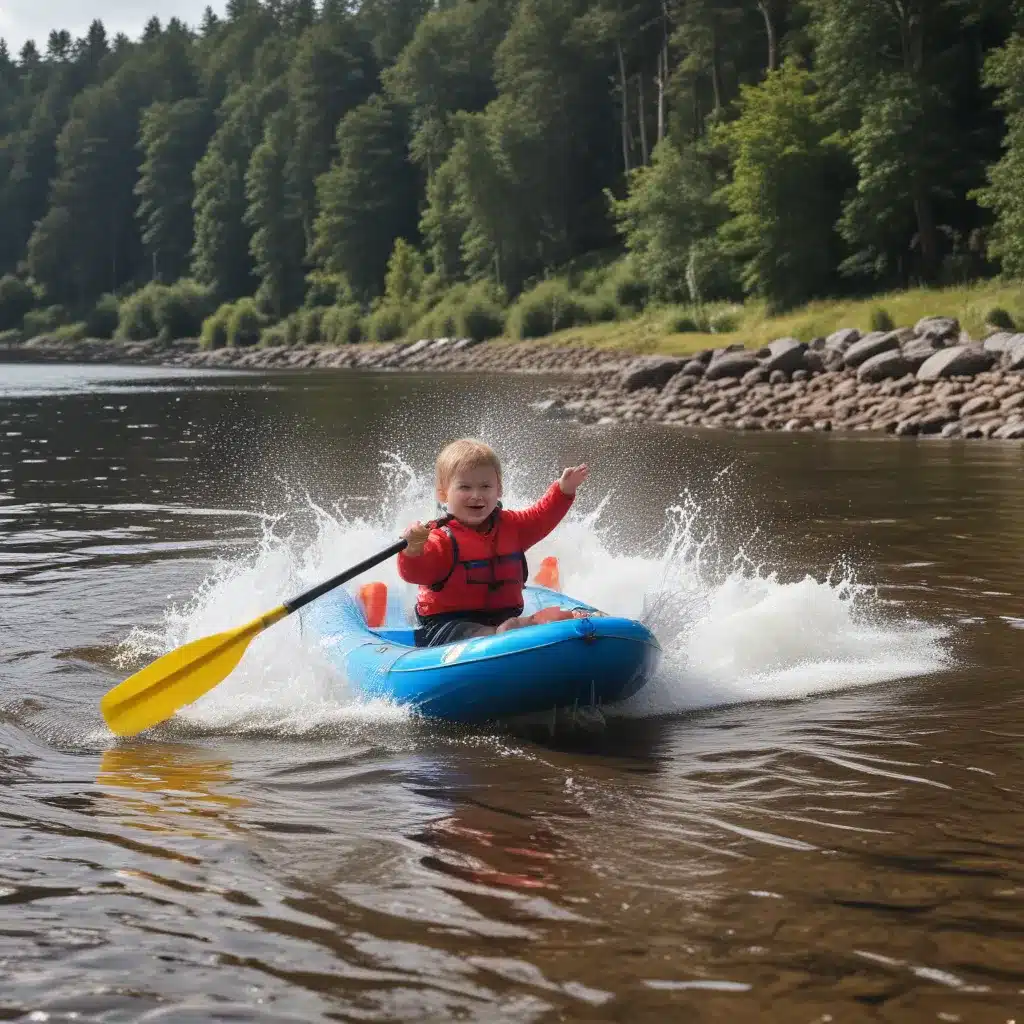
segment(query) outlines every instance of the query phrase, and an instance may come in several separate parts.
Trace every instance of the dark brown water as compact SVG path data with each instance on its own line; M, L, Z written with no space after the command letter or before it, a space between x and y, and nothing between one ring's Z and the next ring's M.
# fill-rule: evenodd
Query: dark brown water
M1019 667L1024 639L1024 447L814 436L736 436L530 423L532 381L363 375L184 375L114 368L2 366L0 378L0 1018L13 1020L692 1021L1007 1021L1024 1019L1024 705ZM573 594L651 619L666 647L666 665L649 690L598 738L537 742L502 730L444 727L356 700L324 670L290 619L266 635L233 677L171 724L130 742L114 742L98 713L99 696L148 656L266 609L387 541L407 513L431 511L422 472L443 439L481 432L510 455L514 497L533 497L562 464L585 457L595 469L580 514L612 495L593 526L577 517L551 540ZM415 473L384 466L397 451Z

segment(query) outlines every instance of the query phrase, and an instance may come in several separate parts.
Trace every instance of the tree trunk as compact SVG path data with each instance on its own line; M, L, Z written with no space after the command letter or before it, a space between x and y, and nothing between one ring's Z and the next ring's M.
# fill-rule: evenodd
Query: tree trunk
M662 43L658 58L658 78L657 143L663 141L665 132L666 98L669 69L668 58L668 23L667 0L662 1Z
M616 46L619 70L619 77L621 100L620 110L621 132L621 140L624 168L626 175L630 170L630 155L628 117L628 83L626 75L625 64L621 43L617 39Z
M717 118L722 108L722 87L719 54L719 42L716 28L712 27L711 75L714 101L714 114Z
M643 88L643 76L641 72L636 76L637 84L638 109L637 111L641 149L641 155L642 165L645 166L649 163L649 156L646 127L644 95Z
M915 214L917 220L922 274L927 282L932 282L936 279L938 270L938 234L935 222L933 203L922 185L918 184L914 186L914 197L913 202Z
M773 0L757 0L757 5L763 17L766 29L768 45L768 65L767 69L770 73L779 67L779 54L777 30L773 6Z

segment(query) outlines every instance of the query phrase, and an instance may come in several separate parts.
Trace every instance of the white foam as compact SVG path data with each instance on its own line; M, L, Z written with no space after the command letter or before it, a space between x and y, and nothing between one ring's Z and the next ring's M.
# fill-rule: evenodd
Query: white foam
M612 614L644 619L664 646L663 662L655 680L619 710L623 715L646 716L725 704L784 699L931 673L949 664L942 629L912 619L856 581L851 570L838 566L828 578L782 578L784 567L764 567L751 557L756 539L730 547L715 531L724 505L720 495L702 503L689 494L665 513L665 531L653 550L639 553L621 541L607 502L589 514L572 513L553 534L529 553L533 567L549 554L559 558L563 590ZM382 462L382 497L375 515L356 515L343 505L327 510L300 494L288 494L286 511L263 519L263 538L253 551L221 560L185 606L170 608L158 628L134 631L121 647L125 665L135 665L188 641L242 623L392 543L404 524L428 517L435 507L430 480L393 455ZM287 735L321 731L396 727L409 720L405 711L385 702L359 702L302 635L299 616L291 616L256 638L236 672L176 718L179 727L205 732L270 732ZM382 579L410 608L415 595L398 577L394 558L359 580ZM518 489L516 466L506 467L506 505L519 508L537 496Z

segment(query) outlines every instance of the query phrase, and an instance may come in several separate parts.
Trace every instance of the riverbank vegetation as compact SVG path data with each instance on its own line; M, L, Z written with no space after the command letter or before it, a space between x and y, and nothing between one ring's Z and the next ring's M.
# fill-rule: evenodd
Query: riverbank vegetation
M98 20L80 40L56 28L42 46L0 51L0 331L23 337L201 337L207 346L385 341L407 336L534 337L573 330L607 343L682 350L705 342L823 334L837 327L914 323L921 315L953 314L971 331L1024 321L1024 171L1024 5L986 0L427 0L230 0L222 17L208 10L198 27L152 19L139 40L109 36Z

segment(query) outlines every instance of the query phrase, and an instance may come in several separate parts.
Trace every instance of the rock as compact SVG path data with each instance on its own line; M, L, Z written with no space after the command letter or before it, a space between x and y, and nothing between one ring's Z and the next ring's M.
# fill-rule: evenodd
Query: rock
M991 335L984 340L983 344L983 348L989 351L1000 354L1006 351L1008 346L1017 335L1009 332L1002 331Z
M782 338L771 342L767 347L769 353L762 364L769 374L779 371L789 374L796 370L805 368L805 354L807 350L807 345L793 338Z
M884 380L900 378L912 370L911 364L907 357L897 349L887 350L872 356L860 364L857 373L858 381L876 383Z
M995 364L997 358L995 354L975 345L960 345L938 351L926 360L917 371L917 380L932 381L947 377L960 376L972 377L988 370Z
M934 316L922 318L914 327L914 332L917 336L929 338L940 341L944 341L952 339L959 339L961 326L957 318Z
M874 332L850 346L844 354L844 365L848 368L856 368L873 356L900 348L900 337L898 331L885 332Z
M732 343L732 344L711 350L710 358L707 364L708 366L712 365L721 359L728 357L737 353L747 353L746 347L741 343ZM754 353L747 354L754 355Z
M825 349L827 341L826 337L818 336L813 339L808 345L808 350L815 352L821 352Z
M1004 412L1008 412L1024 408L1024 391L1020 391L1004 399L1000 404L1000 410Z
M959 438L963 436L963 426L957 421L952 421L943 426L940 432L940 437L947 439L955 438Z
M728 353L712 360L705 373L705 379L714 381L724 378L741 378L750 370L759 367L759 362L753 353L740 351Z
M821 351L808 349L804 354L804 365L803 370L810 373L822 373L825 369L825 358ZM799 369L795 372L802 372Z
M991 435L992 439L1009 440L1024 439L1024 422L1017 420L1008 423L996 429Z
M804 381L810 379L810 372L806 369L796 369L791 376L791 380L795 383Z
M706 361L697 358L693 358L684 364L681 373L697 378L704 376Z
M841 354L845 353L852 345L860 340L862 336L859 330L852 328L847 328L835 332L826 338L824 345L825 351L832 351Z
M1020 371L1024 370L1024 345L1020 345L1005 351L1003 359L1003 365L1006 370L1013 371Z
M994 411L999 408L999 404L996 399L988 395L978 395L968 400L961 405L959 409L959 413L961 417L968 417L976 414Z
M678 358L652 356L639 359L628 365L620 377L620 387L627 393L650 387L661 389L672 377L683 369L688 361Z
M775 385L789 383L789 377L784 371L778 370L774 370L769 375L768 380L770 384Z
M764 383L768 380L768 372L761 366L758 366L746 372L741 379L741 383L748 386Z

